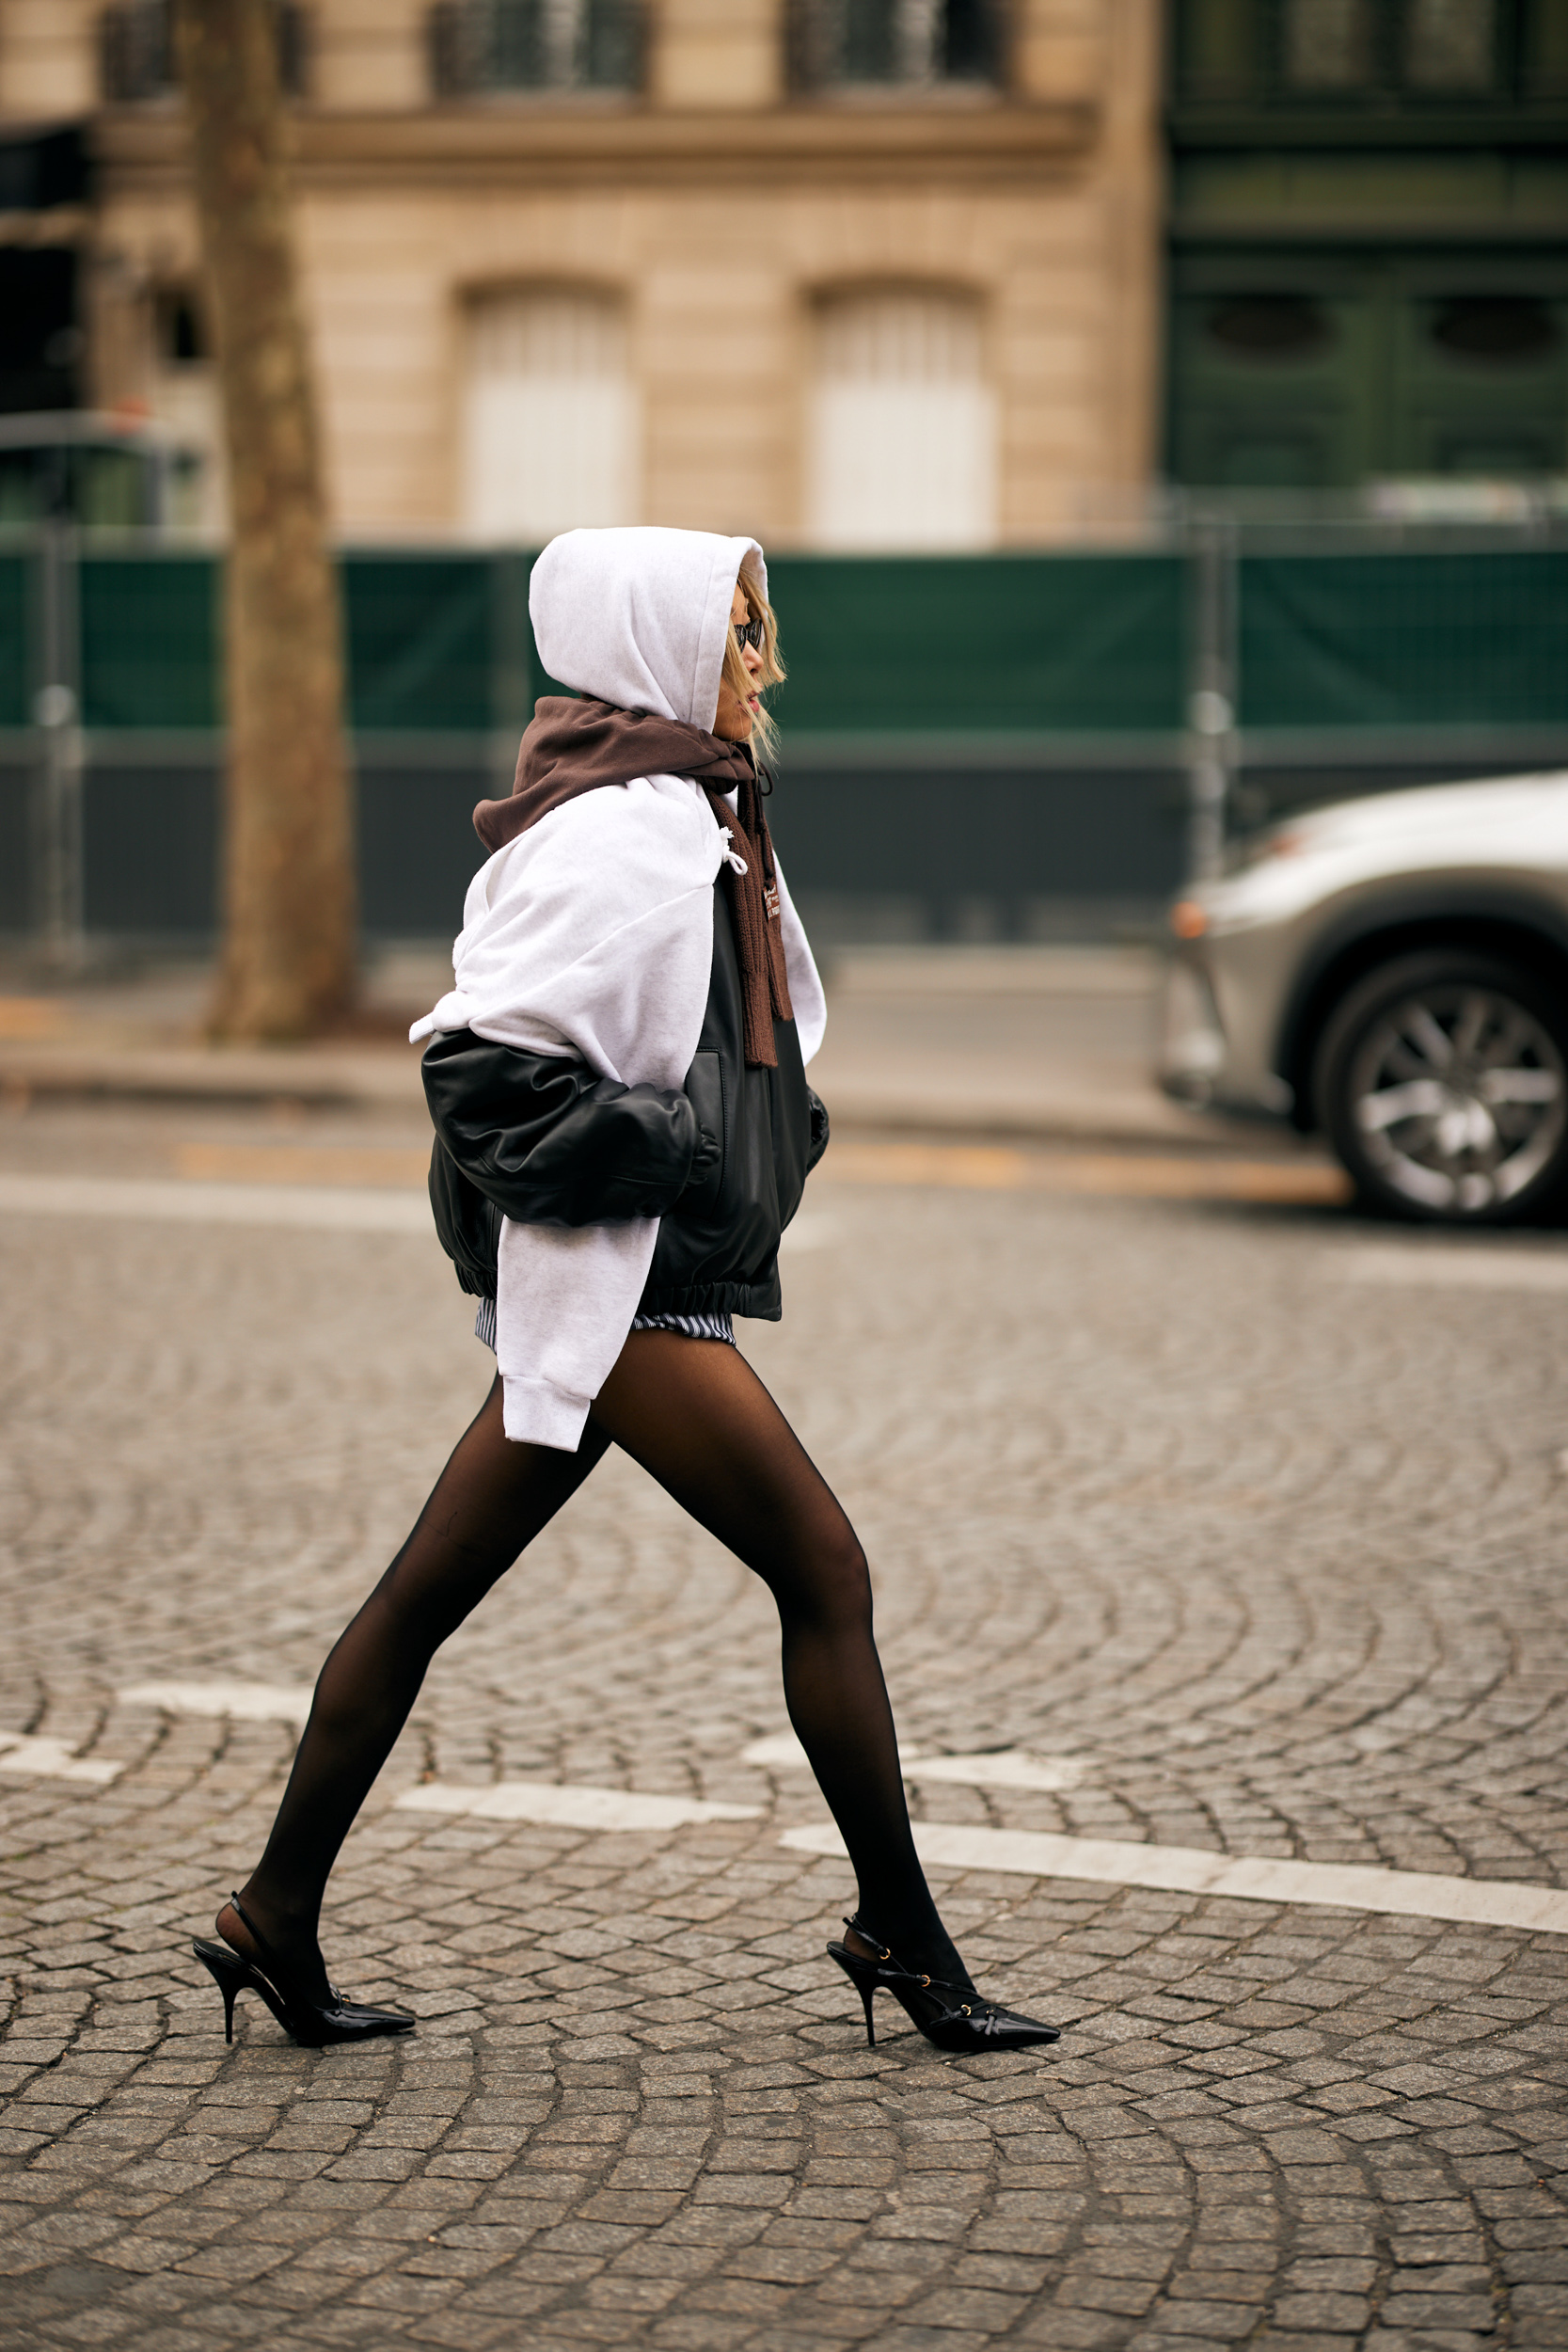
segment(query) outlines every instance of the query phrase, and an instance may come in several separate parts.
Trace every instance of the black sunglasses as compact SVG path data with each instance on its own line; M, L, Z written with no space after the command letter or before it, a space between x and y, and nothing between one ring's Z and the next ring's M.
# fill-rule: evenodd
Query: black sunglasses
M747 645L759 650L763 647L765 633L765 624L763 619L758 617L742 624L732 624L738 643L743 646Z

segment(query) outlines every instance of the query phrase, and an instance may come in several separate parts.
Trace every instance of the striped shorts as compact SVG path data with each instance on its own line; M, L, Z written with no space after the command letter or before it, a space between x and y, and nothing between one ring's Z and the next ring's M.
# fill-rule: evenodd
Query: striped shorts
M630 1326L631 1330L659 1329L675 1331L685 1336L736 1344L732 1317L727 1311L681 1315L670 1313L637 1315ZM475 1336L495 1353L497 1303L493 1297L480 1299L474 1327Z

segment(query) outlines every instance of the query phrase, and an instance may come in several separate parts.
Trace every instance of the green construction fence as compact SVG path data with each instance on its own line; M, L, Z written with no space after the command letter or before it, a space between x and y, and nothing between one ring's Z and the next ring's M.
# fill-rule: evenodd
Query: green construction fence
M1046 936L1077 908L1149 915L1182 877L1187 707L1214 620L1212 561L1195 542L1137 550L903 558L784 554L769 568L790 677L776 705L784 740L774 827L794 885L850 930ZM1230 550L1222 659L1240 722L1237 804L1253 813L1377 785L1568 759L1568 547L1513 546ZM506 787L512 752L537 693L550 691L527 624L527 553L372 549L342 557L349 722L356 742L366 925L383 937L450 934L478 853L468 816L475 800ZM86 544L71 556L71 659L85 735L84 894L87 929L187 937L212 929L223 712L221 561L210 552ZM42 677L40 548L0 551L0 929L24 929L33 897L26 867L42 733L30 724Z
M778 707L786 734L1171 732L1181 728L1192 649L1190 563L1179 554L885 559L781 556L770 569L792 677ZM1239 563L1239 708L1246 729L1568 723L1568 548L1472 552L1243 555ZM375 553L343 558L350 723L356 732L490 732L547 688L526 619L527 557ZM222 726L220 565L209 554L85 554L78 568L82 715L89 730L209 730ZM0 727L25 727L37 657L29 628L28 554L0 555Z

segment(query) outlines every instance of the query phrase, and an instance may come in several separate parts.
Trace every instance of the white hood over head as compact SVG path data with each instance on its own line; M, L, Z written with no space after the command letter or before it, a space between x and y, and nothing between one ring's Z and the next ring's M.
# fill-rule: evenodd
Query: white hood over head
M712 731L732 601L740 564L750 555L759 585L766 594L766 564L755 540L659 527L576 528L549 542L534 564L530 585L530 612L540 658L549 675L574 690L625 708L655 714Z

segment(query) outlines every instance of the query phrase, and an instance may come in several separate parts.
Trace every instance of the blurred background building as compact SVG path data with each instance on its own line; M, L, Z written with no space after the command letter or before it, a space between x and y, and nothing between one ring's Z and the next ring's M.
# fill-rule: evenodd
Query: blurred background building
M344 531L537 540L572 522L673 521L826 546L979 547L1038 542L1069 525L1083 485L1139 485L1157 460L1158 20L1141 0L314 0L278 10L285 80L295 94L300 223L339 517ZM58 282L36 302L36 382L5 389L7 403L141 404L182 436L211 441L213 405L163 0L8 0L0 15L0 113L81 128L93 168L91 206L51 247Z
M774 556L791 660L779 839L824 931L852 938L1094 938L1151 926L1184 868L1271 815L1336 793L1568 759L1568 3L1540 0L279 0L276 31L293 125L301 246L347 597L367 927L384 938L445 931L474 852L467 809L509 769L540 673L526 625L527 551L569 524L643 520L757 532ZM215 394L164 0L0 0L0 930L71 903L88 931L195 940L209 931L221 713L214 582L224 512Z
M286 0L277 20L284 80L294 100L301 226L340 524L345 532L537 540L574 521L676 520L820 548L978 548L1059 541L1161 481L1260 489L1346 489L1373 477L1546 477L1568 467L1568 12L1559 0ZM214 403L164 0L6 0L0 10L0 117L9 133L0 269L0 405L145 409L186 446L214 447Z

